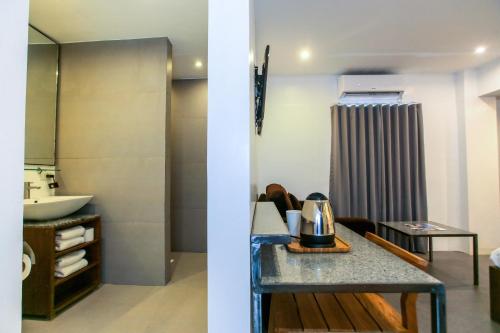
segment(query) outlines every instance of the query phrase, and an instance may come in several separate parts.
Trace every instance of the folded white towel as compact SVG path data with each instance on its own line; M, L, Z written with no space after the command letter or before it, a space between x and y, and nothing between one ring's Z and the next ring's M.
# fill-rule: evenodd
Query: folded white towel
M64 267L60 268L56 268L55 272L55 276L60 278L68 276L77 271L87 266L89 262L85 259L81 259L81 260L71 265Z
M56 259L56 269L62 268L73 264L79 261L85 256L86 252L84 249L80 249L82 250L75 251Z
M74 246L84 243L84 238L82 237L78 237L74 238L65 240L60 240L56 239L56 244L55 248L57 251L61 251Z
M490 254L490 259L494 264L496 267L500 267L500 248L495 249L497 250L492 251L491 256Z
M90 242L94 240L94 228L87 228L85 231L84 236L85 242Z
M81 236L83 236L85 232L85 228L82 226L77 226L70 228L56 231L56 239L64 240L73 238Z

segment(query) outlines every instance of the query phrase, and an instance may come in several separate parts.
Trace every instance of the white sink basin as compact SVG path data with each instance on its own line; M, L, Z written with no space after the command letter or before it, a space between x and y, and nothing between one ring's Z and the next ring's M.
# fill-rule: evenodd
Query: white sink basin
M94 196L50 196L46 197L33 199L24 199L24 220L45 220L54 219L66 216L76 211L81 208L91 200Z

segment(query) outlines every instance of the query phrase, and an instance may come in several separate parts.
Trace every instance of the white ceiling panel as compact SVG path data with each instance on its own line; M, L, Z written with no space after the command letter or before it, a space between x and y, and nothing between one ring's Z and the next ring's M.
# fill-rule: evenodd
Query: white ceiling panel
M500 55L500 0L309 0L255 0L256 39L258 59L262 59L265 44L271 44L270 72L276 74L336 74L348 72L384 72L401 73L450 72L479 65L492 60ZM298 54L302 48L308 48L312 54L308 62L300 61ZM485 45L488 50L482 56L474 55L474 49L480 45Z

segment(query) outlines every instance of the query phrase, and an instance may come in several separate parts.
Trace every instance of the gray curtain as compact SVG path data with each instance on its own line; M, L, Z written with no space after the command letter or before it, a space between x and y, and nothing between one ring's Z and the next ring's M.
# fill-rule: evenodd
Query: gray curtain
M422 111L422 104L398 105L335 105L331 108L332 116L331 166L330 175L330 197L336 216L349 217L363 217L375 221L406 221L427 220L427 206ZM409 248L409 241L397 232L382 236L405 248ZM425 251L426 247L423 241L419 241L412 250Z

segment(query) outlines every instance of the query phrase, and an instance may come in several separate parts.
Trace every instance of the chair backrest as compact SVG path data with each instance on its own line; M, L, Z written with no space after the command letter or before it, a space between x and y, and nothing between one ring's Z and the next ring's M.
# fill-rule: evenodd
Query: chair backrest
M423 270L426 270L428 266L428 262L424 259L415 255L388 241L372 233L368 232L364 236L372 242L380 246L416 267ZM403 326L408 329L407 333L418 333L417 303L418 293L402 293L400 301L402 321Z
M266 186L266 195L268 195L268 196L273 192L277 191L287 193L286 189L281 185L279 184L273 183Z
M277 196L281 196L285 206L285 210L290 210L294 209L293 205L290 199L287 191L282 185L273 183L266 186L266 195L268 199L274 201L273 199Z
M422 270L426 270L428 266L428 262L424 259L411 253L396 245L372 233L368 232L365 235L366 238L372 242L380 246L416 267Z

